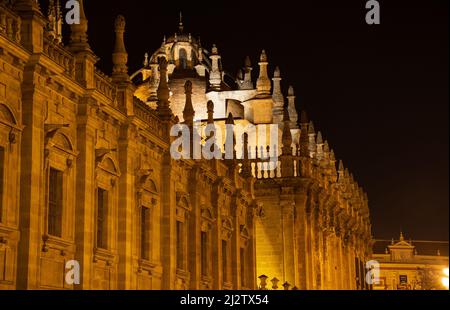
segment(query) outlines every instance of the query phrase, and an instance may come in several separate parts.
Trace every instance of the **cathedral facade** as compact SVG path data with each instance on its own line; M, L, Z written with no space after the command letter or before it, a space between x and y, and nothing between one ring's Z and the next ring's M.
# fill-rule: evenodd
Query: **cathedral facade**
M259 77L255 86L251 73L254 68L249 58L245 60L243 70L235 77L226 74L218 47L204 48L198 39L185 32L182 20L175 34L164 39L160 49L145 56L143 68L132 74L128 73L128 57L124 40L125 18L120 16L114 21L115 45L112 55L113 71L111 75L103 74L95 65L98 60L87 38L88 22L81 0L81 22L70 26L70 39L64 45L61 31L62 17L58 1L48 1L49 11L43 13L37 0L0 1L0 289L130 289L134 290L193 289L241 290L267 288L267 280L272 280L273 289L289 288L306 289L365 289L365 263L370 259L372 238L367 196L340 161L338 165L333 151L304 113L297 117L294 90L290 88L286 101L280 87L281 75L278 69L269 78L267 54L263 51L259 60ZM176 159L171 156L172 128L179 123L193 129L194 123L222 128L226 125L241 125L238 130L223 137L202 136L202 143L215 138L222 153L222 142L233 136L233 159L212 160ZM80 276L66 277L75 265ZM253 138L244 129L250 127L257 128ZM269 133L275 124L277 131L275 141Z

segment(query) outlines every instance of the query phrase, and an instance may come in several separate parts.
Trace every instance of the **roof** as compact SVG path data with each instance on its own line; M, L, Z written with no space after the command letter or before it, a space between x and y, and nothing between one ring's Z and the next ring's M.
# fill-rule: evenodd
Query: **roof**
M439 250L440 255L444 257L449 256L449 245L448 241L423 241L417 240L415 241L408 241L408 244L412 244L417 252L418 255L437 256ZM392 240L375 240L373 247L373 254L385 254L386 249L390 246L392 246ZM393 245L396 245L401 241L395 240Z

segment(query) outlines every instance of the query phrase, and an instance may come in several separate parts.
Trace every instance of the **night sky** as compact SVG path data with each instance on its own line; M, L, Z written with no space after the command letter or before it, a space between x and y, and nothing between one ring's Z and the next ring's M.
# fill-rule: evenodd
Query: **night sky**
M90 45L101 59L98 65L106 74L111 72L111 56L114 34L112 29L116 14L123 14L127 20L126 44L129 55L130 73L141 67L144 52L153 53L161 44L163 35L171 36L177 29L179 11L183 11L185 31L201 37L202 45L210 50L212 43L217 44L225 69L234 76L243 63L245 56L249 55L255 65L262 48L266 49L271 66L280 65L285 90L291 83L297 92L299 108L306 110L334 149L338 158L343 160L369 195L374 234L376 238L397 238L401 229L408 238L419 240L448 240L449 200L449 173L448 159L449 147L448 91L449 65L448 0L398 1L381 0L381 26L370 26L365 23L365 0L353 1L238 1L192 1L94 0L87 0L86 13L89 19Z

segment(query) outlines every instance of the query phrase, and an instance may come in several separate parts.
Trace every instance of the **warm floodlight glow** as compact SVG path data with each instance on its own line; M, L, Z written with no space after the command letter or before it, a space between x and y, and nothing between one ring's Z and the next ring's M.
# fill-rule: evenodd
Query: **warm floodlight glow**
M443 272L445 276L441 278L442 283L446 289L449 289L449 268L445 268L444 270L443 268Z

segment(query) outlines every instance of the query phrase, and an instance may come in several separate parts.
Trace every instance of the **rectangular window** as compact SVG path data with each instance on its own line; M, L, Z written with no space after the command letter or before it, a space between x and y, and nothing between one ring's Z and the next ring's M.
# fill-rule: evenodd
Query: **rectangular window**
M2 222L3 210L3 200L4 182L4 160L5 162L4 153L5 155L4 148L2 147L0 147L0 223Z
M207 233L202 231L201 234L201 270L202 276L207 276L209 275L209 271L208 260L209 262L208 255L208 238Z
M107 238L108 224L107 222L108 218L108 193L105 189L98 188L97 193L97 248L103 249L107 249Z
M185 259L185 251L184 240L185 236L184 231L184 223L179 221L177 221L176 228L176 238L177 238L176 242L177 248L176 246L177 252L177 268L181 270L185 270L185 263L184 265Z
M62 219L63 197L63 174L62 172L52 168L50 168L49 176L48 189L48 234L52 236L58 237L62 237Z
M241 282L241 286L244 287L246 286L246 263L245 254L245 250L244 248L240 248L240 264Z
M150 209L146 208L147 207L142 207L141 210L141 258L145 260L149 260L150 258Z
M228 276L228 245L227 241L223 240L222 241L222 266L223 282L228 282L229 277Z
M407 285L408 283L408 279L407 275L400 275L400 285Z

